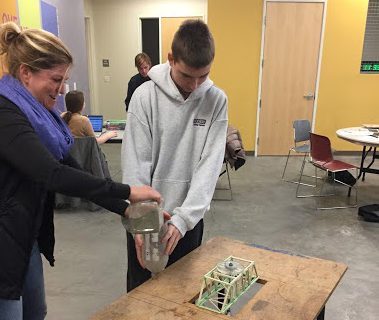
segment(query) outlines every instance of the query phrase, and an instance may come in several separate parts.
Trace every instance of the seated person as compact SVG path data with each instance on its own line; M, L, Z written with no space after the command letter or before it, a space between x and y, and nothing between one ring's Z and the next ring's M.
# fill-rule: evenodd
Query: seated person
M88 117L82 115L81 113L83 110L85 105L83 92L74 90L75 91L70 91L66 94L65 99L66 107L67 111L61 114L61 116L68 125L74 137L83 137L90 136L95 137L98 143L100 144L104 143L110 139L117 136L117 132L113 131L107 131L100 136L101 137L96 137L92 126Z

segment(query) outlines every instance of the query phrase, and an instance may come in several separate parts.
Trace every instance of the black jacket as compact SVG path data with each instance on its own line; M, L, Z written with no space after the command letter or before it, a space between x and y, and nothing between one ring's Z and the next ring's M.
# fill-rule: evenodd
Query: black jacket
M125 98L126 111L128 111L128 107L132 96L134 92L139 86L145 82L150 80L150 78L148 77L143 77L138 73L131 78L128 84L128 90L126 100Z
M53 218L54 192L58 192L69 195L86 198L122 216L128 204L121 199L128 199L130 192L129 186L97 178L78 169L78 165L74 159L69 156L61 163L56 160L40 141L29 121L19 108L4 97L0 96L0 298L7 299L19 299L21 293L33 243L37 235L40 250L53 266L54 231Z

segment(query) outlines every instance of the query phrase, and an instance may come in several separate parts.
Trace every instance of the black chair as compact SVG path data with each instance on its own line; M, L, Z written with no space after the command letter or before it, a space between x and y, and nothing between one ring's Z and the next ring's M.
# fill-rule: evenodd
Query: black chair
M74 139L74 143L70 151L71 156L76 160L83 170L95 176L102 178L110 178L110 175L107 163L105 157L97 142L95 137L82 137ZM79 209L77 208L87 209L93 211L100 209L100 207L93 203L87 200L74 197L72 197L57 193L55 199L55 209Z
M223 164L223 168L220 174L219 173L219 178L221 178L226 172L226 174L228 185L229 186L225 187L216 186L216 190L225 190L229 192L229 197L227 198L213 198L213 200L225 200L229 201L233 200L233 196L231 183L230 178L229 169L230 163L229 165L228 161L224 160Z

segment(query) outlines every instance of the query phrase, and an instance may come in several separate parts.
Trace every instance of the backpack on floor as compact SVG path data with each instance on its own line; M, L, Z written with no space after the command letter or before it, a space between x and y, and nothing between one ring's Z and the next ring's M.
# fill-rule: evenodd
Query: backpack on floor
M347 170L343 170L335 173L335 179L340 181L348 185L353 186L354 186L356 182L356 178L348 171ZM331 180L332 176L332 172L328 172L328 176Z
M371 204L373 205L368 205L359 207L358 211L358 215L362 217L365 221L372 222L379 222L379 204Z

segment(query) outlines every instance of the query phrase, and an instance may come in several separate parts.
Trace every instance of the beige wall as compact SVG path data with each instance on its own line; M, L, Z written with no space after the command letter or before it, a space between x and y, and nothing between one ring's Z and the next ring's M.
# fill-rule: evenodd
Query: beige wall
M104 114L104 119L121 119L125 118L125 108L124 101L126 94L128 81L137 71L134 66L134 58L137 53L141 51L140 28L139 17L153 17L204 16L206 19L207 4L206 0L188 0L184 1L170 0L165 1L149 0L142 1L138 0L85 0L85 6L86 14L92 21L94 40L93 42L94 46L93 59L95 63L93 69L96 94L94 109L99 113ZM110 59L110 67L106 68L102 67L102 59Z
M356 150L360 148L336 138L335 131L340 128L351 126L358 126L364 123L379 123L378 98L379 74L360 74L360 68L368 3L368 0L328 0L326 21L318 100L315 122L315 131L330 137L334 148L338 150ZM216 39L216 58L212 74L212 78L219 86L225 90L229 98L229 113L230 123L240 129L247 150L254 150L255 141L259 69L261 41L263 0L208 0L208 23Z

